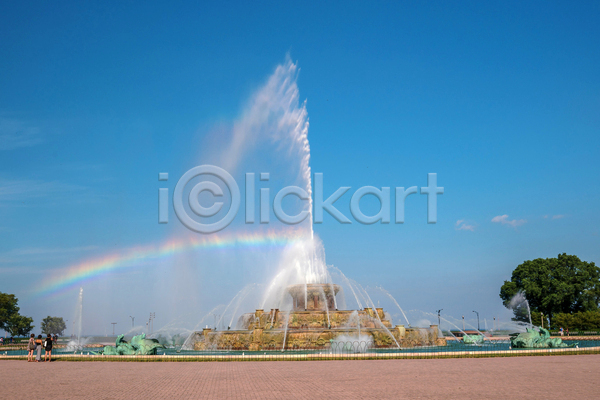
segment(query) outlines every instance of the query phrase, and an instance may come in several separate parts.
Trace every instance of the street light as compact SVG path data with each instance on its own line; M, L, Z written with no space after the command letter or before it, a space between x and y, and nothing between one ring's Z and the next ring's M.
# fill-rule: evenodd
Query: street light
M134 321L135 317L129 316L132 320L132 329L134 326Z
M541 326L543 329L544 325L544 315L542 311L541 316Z
M477 324L478 328L477 327L478 331L480 330L479 315L480 314L476 311L472 311L477 314L477 318L478 326Z
M465 319L464 321L465 318L463 314L462 318L463 332L465 329Z
M149 319L150 327L151 331L149 332L152 333L153 331L153 321L155 317L155 312L151 312L150 315Z

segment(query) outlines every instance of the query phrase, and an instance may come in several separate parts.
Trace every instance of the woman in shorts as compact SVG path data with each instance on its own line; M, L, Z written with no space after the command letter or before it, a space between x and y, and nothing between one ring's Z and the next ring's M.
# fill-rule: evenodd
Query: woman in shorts
M33 334L31 334L28 344L28 352L27 361L29 362L33 361L33 353L36 347L35 340L35 335Z
M51 335L52 334L47 334L47 338L45 339L44 346L45 351L44 360L47 361L51 361L51 355L53 343L53 339Z

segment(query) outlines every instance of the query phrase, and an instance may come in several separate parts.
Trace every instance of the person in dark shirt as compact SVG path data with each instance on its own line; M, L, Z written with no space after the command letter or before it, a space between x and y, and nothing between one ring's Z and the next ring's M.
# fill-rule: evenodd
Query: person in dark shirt
M53 344L53 339L51 335L52 334L47 334L47 338L45 339L44 344L45 354L44 361L51 361L51 356Z

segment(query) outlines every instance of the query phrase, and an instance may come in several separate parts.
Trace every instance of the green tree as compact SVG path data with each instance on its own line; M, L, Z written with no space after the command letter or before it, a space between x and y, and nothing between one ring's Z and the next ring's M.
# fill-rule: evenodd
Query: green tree
M18 299L12 294L8 294L0 292L0 329L7 331L7 324L9 320L13 315L18 314L19 308L17 305Z
M61 337L66 329L66 325L62 317L53 317L49 316L44 318L41 325L42 333L45 334L57 334Z
M556 258L538 259L526 261L514 270L510 281L505 281L500 290L500 296L507 307L511 304L511 300L520 292L524 292L532 312L542 313L552 321L554 315L558 313L572 313L584 311L597 311L600 300L600 268L596 267L594 263L582 261L576 256L563 253ZM524 320L525 314L522 306L515 310L515 320Z
M600 311L586 311L584 312L579 312L571 314L561 313L555 314L552 323L552 329L558 329L561 327L571 330L596 330L600 329Z
M26 336L32 331L34 327L33 323L33 319L28 317L23 316L17 313L12 315L7 322L5 330L12 336Z

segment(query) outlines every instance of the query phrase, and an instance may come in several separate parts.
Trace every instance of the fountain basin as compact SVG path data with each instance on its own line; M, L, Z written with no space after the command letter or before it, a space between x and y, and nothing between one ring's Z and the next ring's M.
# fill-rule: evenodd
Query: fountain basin
M282 312L276 309L266 313L262 310L256 310L252 318L244 317L246 324L245 329L219 331L208 328L193 333L189 341L191 349L200 351L207 350L250 350L248 351L299 349L328 349L336 338L342 337L346 340L364 341L365 335L372 338L372 348L396 348L398 343L401 347L430 346L446 346L446 339L438 336L438 328L435 324L427 328L405 328L402 324L392 328L390 321L384 318L379 322L378 314L384 314L382 309L366 309L358 311L340 310L328 313L332 327L328 326L326 312L302 311ZM354 321L350 321L353 314L358 316ZM360 340L359 339L359 329L356 322L360 323ZM286 322L289 318L286 332Z

